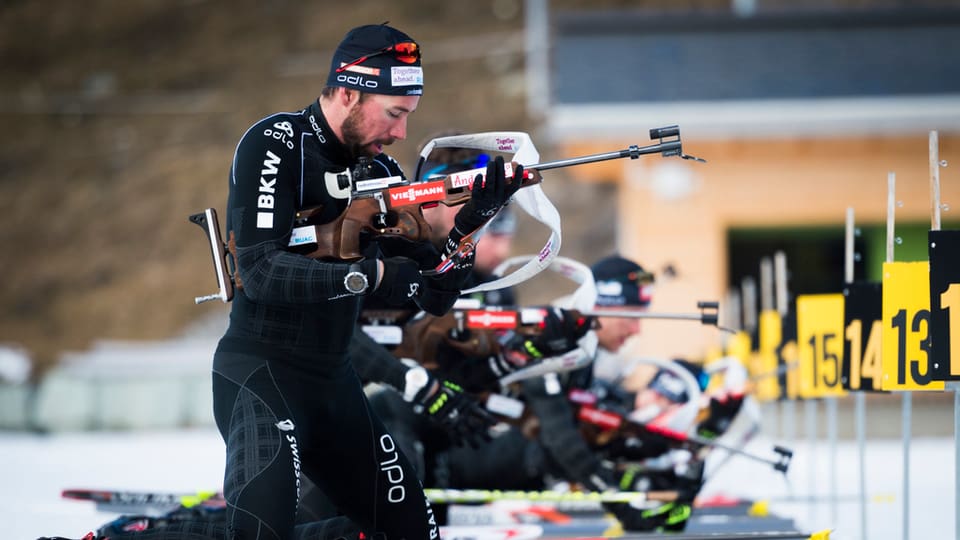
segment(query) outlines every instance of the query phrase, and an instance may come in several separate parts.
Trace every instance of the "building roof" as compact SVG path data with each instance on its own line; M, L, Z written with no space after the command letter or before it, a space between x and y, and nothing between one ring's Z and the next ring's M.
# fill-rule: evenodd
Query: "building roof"
M916 10L875 12L766 14L743 18L732 14L653 15L640 12L555 14L551 50L551 111L548 122L551 133L561 134L580 129L615 131L635 125L682 123L687 134L740 135L776 133L811 134L941 129L960 130L960 10Z

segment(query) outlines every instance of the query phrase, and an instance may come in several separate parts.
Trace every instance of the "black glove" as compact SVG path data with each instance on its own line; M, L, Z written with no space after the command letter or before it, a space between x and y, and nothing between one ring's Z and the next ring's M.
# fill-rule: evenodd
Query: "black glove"
M502 342L504 358L516 367L523 367L531 363L548 357L561 355L574 349L578 346L578 340L584 336L593 326L593 318L580 316L566 309L550 307L542 309L543 319L539 324L539 332L535 335L529 336L518 333L506 334Z
M465 442L475 449L491 439L487 429L497 422L474 398L464 392L460 386L447 380L438 380L428 373L428 380L421 390L411 396L408 392L404 394L405 399L409 398L415 405L417 411L445 430L452 443L461 447Z
M697 427L698 434L704 437L712 439L716 438L725 433L742 407L744 395L728 395L720 398L715 397L711 397L709 405L709 412L707 416Z
M546 308L543 320L540 324L541 332L533 338L533 345L547 356L556 356L575 349L578 345L578 341L593 327L594 319L590 317L585 317L568 310L560 308Z
M691 505L686 503L672 502L664 502L649 508L637 508L627 503L605 503L605 508L612 513L620 522L624 530L631 531L683 531L691 514Z
M640 508L624 502L612 503L604 503L603 506L619 520L624 530L631 531L651 531L658 530L683 531L691 512L692 496L688 499L680 498L676 501L658 503L654 502L642 503L644 507ZM586 488L596 491L634 491L663 490L668 488L660 484L641 481L639 477L640 469L628 469L620 473L615 473L606 466L601 466L594 471L585 483Z
M454 241L455 245L462 237L478 228L495 215L510 199L522 185L523 171L523 166L519 165L515 168L513 178L508 182L504 168L505 166L503 156L498 156L493 160L488 162L485 176L479 174L475 177L470 200L461 209L455 217L455 230L451 231L451 238L459 231L459 236Z
M474 254L472 253L452 268L441 274L425 276L421 293L416 299L417 305L423 310L433 315L440 316L446 314L453 306L461 294L461 290L465 285L472 273L474 258Z
M420 273L418 262L405 257L391 257L382 260L383 264L383 274L378 285L371 294L381 298L386 302L393 305L401 305L411 300L415 300L419 295L423 286L423 279ZM377 269L377 259L367 259L359 263L371 284L376 283Z

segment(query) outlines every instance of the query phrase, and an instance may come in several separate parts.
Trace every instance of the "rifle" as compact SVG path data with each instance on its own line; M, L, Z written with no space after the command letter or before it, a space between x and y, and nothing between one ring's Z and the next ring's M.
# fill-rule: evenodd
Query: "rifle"
M486 167L457 172L441 177L418 181L421 169L433 145L428 143L421 155L413 182L397 177L382 179L370 179L371 164L363 160L348 174L337 175L338 186L343 189L351 188L351 201L344 213L329 223L313 223L311 219L320 209L307 209L298 213L292 247L311 258L331 258L339 260L355 260L362 257L359 247L360 233L400 236L417 242L430 239L431 228L422 215L422 208L439 205L454 206L466 203L470 199L472 186L476 177L486 173ZM650 138L660 140L657 144L641 147L633 145L623 150L535 164L525 164L520 188L532 186L542 182L541 171L607 160L624 158L637 159L642 155L659 153L665 157L673 156L700 161L704 160L683 153L678 125L650 129ZM451 259L466 257L475 246L479 229L464 236ZM503 150L518 150L523 144L519 137L504 137ZM512 178L517 162L504 163L506 178ZM448 140L465 140L471 137L453 136L442 138ZM442 273L439 267L435 272Z
M574 311L581 316L648 319L694 320L699 321L704 325L715 326L724 331L733 331L727 328L718 326L718 314L719 304L715 301L698 301L696 306L700 313L656 313L633 310L614 310L616 309Z
M429 369L441 368L437 353L442 342L449 346L465 357L486 357L500 353L502 349L501 335L511 332L531 337L539 334L542 317L538 309L525 308L517 310L491 307L470 309L456 307L443 316L424 315L404 324L402 341L393 351L395 356L414 359Z
M403 326L403 337L400 343L388 343L397 346L393 351L395 356L414 359L429 369L436 369L439 365L437 354L441 341L466 357L483 357L498 354L502 351L502 344L498 336L511 332L531 337L540 334L543 317L540 309L528 308L513 309L498 307L479 307L465 308L462 302L448 313L442 316L425 315L412 320ZM592 319L590 328L595 330L597 317L697 320L710 325L717 325L717 302L698 302L699 314L654 313L628 310L567 310L571 317ZM564 372L582 367L592 360L593 350L585 359L582 354L566 354L550 358L507 375L500 381L503 385L551 372ZM360 319L383 320L386 313L379 311L371 312L363 311Z
M657 437L669 444L696 451L705 448L719 448L731 453L743 456L756 461L770 465L776 470L786 474L793 456L792 450L776 445L772 448L777 457L773 459L761 456L694 434L688 434L650 423L637 422L626 415L584 404L577 413L578 418L583 424L594 427L593 440L599 440L603 443L609 442L614 436ZM604 436L598 437L596 430L600 431Z
M438 205L455 206L468 202L475 177L486 173L486 167L453 173L442 177L410 182L400 177L370 178L374 165L367 159L361 158L353 169L336 174L327 173L327 182L338 189L349 190L349 202L346 209L331 222L317 223L323 207L306 208L297 212L288 247L292 251L312 258L345 261L354 261L363 257L360 247L361 234L401 237L414 241L429 240L432 230L423 215L422 209ZM520 188L538 185L542 182L541 171L608 160L626 158L637 159L642 155L657 154L702 162L706 160L683 153L679 127L674 125L649 130L650 138L659 142L646 146L632 145L622 150L534 164L525 164ZM213 251L219 286L219 293L195 298L197 303L219 298L225 303L233 296L222 274L227 268L220 263L226 258L219 227L208 218L204 226ZM424 271L425 275L444 273L472 252L481 234L482 226L463 237L455 251L435 269ZM522 151L529 138L525 133L511 133L497 149L504 151ZM430 141L422 153L417 167L416 180L429 151L437 144L468 139L475 136L453 136ZM506 176L511 179L518 162L505 163ZM231 265L228 274L234 281L229 287L243 288L235 280L235 266ZM559 246L545 246L554 252ZM534 149L525 155L537 155Z

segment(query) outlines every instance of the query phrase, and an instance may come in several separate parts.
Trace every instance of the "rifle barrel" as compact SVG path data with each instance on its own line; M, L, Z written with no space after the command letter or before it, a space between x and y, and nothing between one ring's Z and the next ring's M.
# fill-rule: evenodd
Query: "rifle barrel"
M702 314L684 313L656 313L635 311L619 310L588 310L586 311L579 311L580 314L586 316L625 318L633 318L640 319L642 318L653 319L700 320L704 319Z
M626 158L636 159L641 155L659 153L665 153L673 151L679 152L681 148L681 141L669 141L643 147L632 145L627 149L572 158L557 160L533 165L525 166L526 169L532 169L540 171L607 160Z

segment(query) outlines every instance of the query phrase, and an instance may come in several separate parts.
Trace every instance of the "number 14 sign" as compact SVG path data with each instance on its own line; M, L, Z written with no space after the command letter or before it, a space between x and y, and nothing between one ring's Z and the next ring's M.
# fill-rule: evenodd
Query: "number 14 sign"
M930 325L932 340L932 362L933 380L948 381L960 380L960 231L952 230L938 230L928 232L930 267Z

